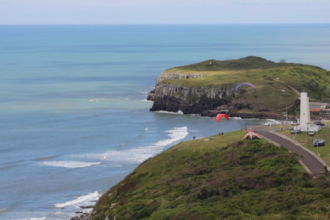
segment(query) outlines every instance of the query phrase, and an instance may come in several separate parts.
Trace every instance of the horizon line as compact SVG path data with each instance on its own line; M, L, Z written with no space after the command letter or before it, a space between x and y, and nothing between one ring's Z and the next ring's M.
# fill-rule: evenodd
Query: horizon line
M82 25L80 26L89 25L136 25L330 25L330 23L177 23L179 24L171 23L137 23L109 24L101 24L96 23L90 24L77 24L73 23L67 24L60 24L62 23L57 24L53 24L49 23L51 24L0 24L0 26L34 26L53 25L55 26L64 25L62 26L67 25Z

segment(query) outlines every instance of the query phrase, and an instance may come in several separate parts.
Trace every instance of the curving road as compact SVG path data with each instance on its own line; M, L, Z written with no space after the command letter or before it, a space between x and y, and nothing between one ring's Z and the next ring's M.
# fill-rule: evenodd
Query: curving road
M310 171L314 174L319 174L324 172L324 165L313 155L309 152L305 150L301 147L288 140L277 135L272 133L265 129L266 130L258 130L258 134L259 134L270 140L279 144L285 147L290 151L292 152L296 152L304 157L301 160Z

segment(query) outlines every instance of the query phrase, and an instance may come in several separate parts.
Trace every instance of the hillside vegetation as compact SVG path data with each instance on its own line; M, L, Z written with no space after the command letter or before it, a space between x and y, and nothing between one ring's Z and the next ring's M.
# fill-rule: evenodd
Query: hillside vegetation
M330 211L330 177L320 177L314 178L302 169L298 162L299 156L294 153L289 153L287 149L270 144L263 140L239 141L245 133L238 131L226 134L224 138L219 136L180 143L164 152L144 162L122 181L113 187L100 198L91 215L91 219L117 218L117 220L132 219L152 219L156 220L167 219L179 220L184 219L199 220L218 219L307 219L317 219Z
M298 97L300 92L307 91L311 101L320 101L328 102L330 97L330 72L321 68L314 66L290 63L277 63L258 57L248 57L236 60L227 60L223 61L211 60L185 66L177 67L166 70L162 74L172 73L189 74L204 74L203 78L189 79L166 79L161 83L166 83L180 85L187 87L210 87L229 86L233 88L237 84L243 82L249 82L253 84L257 87L257 92L247 86L243 86L233 100L233 103L248 103L250 107L241 111L246 111L257 112L261 109L266 109L279 113L284 110L286 106L291 106Z

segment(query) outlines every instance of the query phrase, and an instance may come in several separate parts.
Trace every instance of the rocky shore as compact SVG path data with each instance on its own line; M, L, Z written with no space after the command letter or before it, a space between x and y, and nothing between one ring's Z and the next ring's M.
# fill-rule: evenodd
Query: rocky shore
M90 215L89 213L78 212L74 212L78 215L76 216L71 218L70 220L88 220Z

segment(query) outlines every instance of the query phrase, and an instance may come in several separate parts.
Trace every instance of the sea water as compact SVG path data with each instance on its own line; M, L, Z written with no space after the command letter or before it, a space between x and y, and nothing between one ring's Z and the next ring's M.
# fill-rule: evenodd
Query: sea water
M74 211L86 211L80 207L93 205L98 198L112 186L121 180L143 161L163 151L181 141L192 140L193 136L202 138L222 132L237 130L245 126L261 124L263 120L243 120L234 118L216 123L214 118L203 118L197 115L183 115L182 113L148 112L153 103L145 100L148 92L153 89L158 75L167 68L189 64L209 59L235 59L251 55L259 56L277 62L281 59L292 62L316 65L330 70L330 25L155 25L69 26L0 26L0 219L68 219L75 215Z

